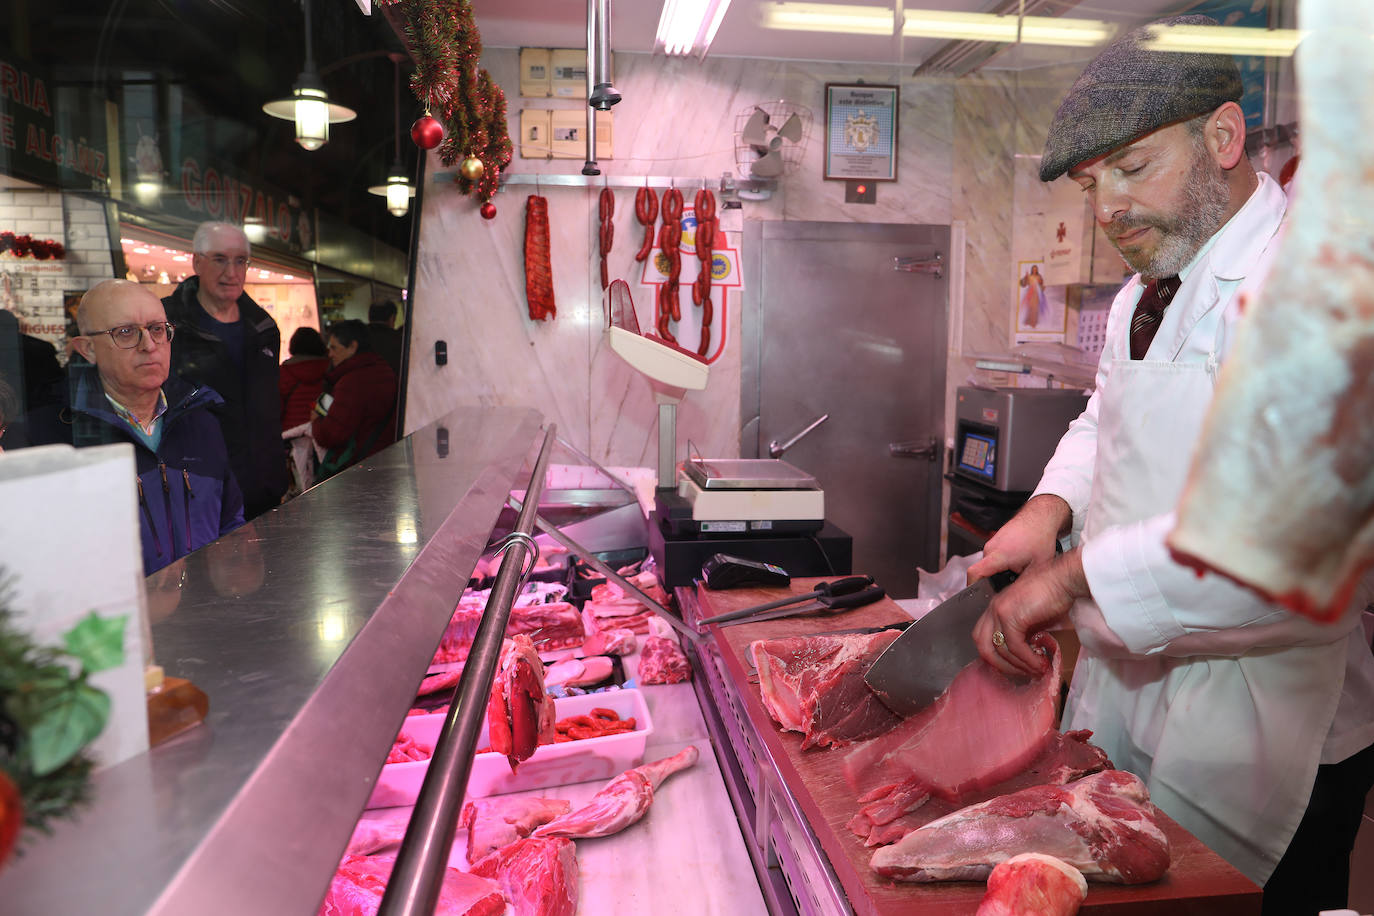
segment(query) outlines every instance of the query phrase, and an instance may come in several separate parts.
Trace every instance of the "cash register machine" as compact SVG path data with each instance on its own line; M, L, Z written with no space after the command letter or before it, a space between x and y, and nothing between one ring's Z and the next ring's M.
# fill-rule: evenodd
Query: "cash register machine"
M677 471L676 410L688 391L705 389L710 367L696 355L659 338L640 334L627 284L616 279L608 290L606 339L611 349L649 380L659 410L658 433L657 489L649 526L649 546L667 588L690 584L699 575L703 563L715 553L722 552L783 567L794 576L849 573L852 553L851 538L825 521L824 491L813 476L780 459L714 459L693 455L685 461L681 474Z

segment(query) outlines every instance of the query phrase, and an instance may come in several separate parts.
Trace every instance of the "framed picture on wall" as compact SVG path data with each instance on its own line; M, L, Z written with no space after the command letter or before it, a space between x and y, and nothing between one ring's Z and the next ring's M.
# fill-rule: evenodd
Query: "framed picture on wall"
M897 175L899 88L895 85L829 83L825 86L826 108L826 142L822 177L827 180L896 181Z

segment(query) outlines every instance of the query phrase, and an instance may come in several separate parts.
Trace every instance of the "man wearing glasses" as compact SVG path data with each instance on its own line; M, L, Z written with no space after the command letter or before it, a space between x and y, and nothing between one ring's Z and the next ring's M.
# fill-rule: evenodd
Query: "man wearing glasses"
M167 320L158 298L139 284L123 280L107 280L92 288L82 299L76 316L81 333L73 342L81 359L71 362L72 406L71 442L78 447L123 442L133 445L136 460L138 501L145 576L242 525L244 520L242 496L230 467L225 441L211 409L223 401L213 390L169 374L172 341L180 330Z
M249 242L240 227L223 222L201 223L194 236L192 265L195 272L162 301L168 318L178 329L171 349L172 371L191 382L213 388L224 401L217 409L231 464L243 492L245 518L251 519L279 504L289 485L280 428L279 359L281 340L277 323L244 290L251 259Z

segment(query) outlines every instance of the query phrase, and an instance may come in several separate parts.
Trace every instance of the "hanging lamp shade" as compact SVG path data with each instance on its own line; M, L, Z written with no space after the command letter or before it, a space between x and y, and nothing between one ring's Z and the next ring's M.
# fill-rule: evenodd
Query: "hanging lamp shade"
M387 176L385 184L368 187L369 193L385 197L388 211L393 215L398 217L403 216L408 212L410 200L416 193L416 189L410 180L403 165L398 159L392 166Z
M302 0L304 19L305 51L305 65L294 86L290 97L267 102L262 107L268 115L295 122L295 141L308 151L316 150L329 141L329 124L350 121L356 118L356 112L345 106L330 102L315 64L311 31L310 0Z

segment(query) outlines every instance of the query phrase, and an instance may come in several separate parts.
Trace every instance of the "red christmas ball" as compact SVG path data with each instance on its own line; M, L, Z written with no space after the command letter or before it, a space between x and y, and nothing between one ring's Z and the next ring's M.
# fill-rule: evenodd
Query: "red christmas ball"
M483 218L489 220L494 219L497 213L497 209L494 204L489 201L482 204L480 208L480 213Z
M444 137L444 129L442 124L432 116L426 114L417 119L411 126L410 135L414 143L421 149L429 150L437 147Z

